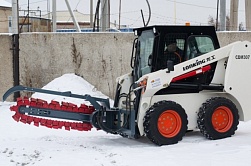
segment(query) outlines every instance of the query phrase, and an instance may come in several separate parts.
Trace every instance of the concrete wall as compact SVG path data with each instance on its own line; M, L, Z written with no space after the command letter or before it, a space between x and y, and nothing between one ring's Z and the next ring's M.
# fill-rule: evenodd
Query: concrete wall
M11 36L7 35L1 35L0 33L0 101L2 100L2 96L9 88L13 87L13 70L12 51L9 49L12 47L11 42Z
M66 73L75 73L81 76L96 87L100 91L113 98L115 91L115 78L131 71L130 62L132 45L134 37L132 33L71 33L67 34L61 33L34 33L30 34L20 34L20 84L25 86L41 88L42 87L54 79ZM0 91L0 97L9 88L13 86L12 64L11 37L6 35L1 35L0 38L0 68L0 78L1 82ZM240 40L247 40L251 41L251 32L222 32L217 34L219 38L220 45L224 46L232 42Z
M251 32L247 32L243 31L240 32L236 31L228 31L224 32L218 32L217 34L220 44L221 48L222 47L236 41L243 41L248 40L246 41L251 41Z
M129 63L131 56L131 50L134 37L133 34L123 33L108 33L104 34L96 33L79 33L63 34L57 33L43 34L20 34L20 84L22 85L40 88L55 78L67 73L75 73L81 76L96 87L99 90L111 97L114 96L115 91L115 78L130 71Z

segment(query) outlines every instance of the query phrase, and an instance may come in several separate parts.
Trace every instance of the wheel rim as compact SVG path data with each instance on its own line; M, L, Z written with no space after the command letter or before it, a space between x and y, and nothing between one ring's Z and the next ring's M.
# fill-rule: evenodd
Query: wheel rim
M221 133L227 132L232 126L233 124L233 115L231 111L228 107L224 106L221 106L216 109L215 110L212 116L212 121L211 119L214 128L215 130Z
M180 130L182 125L182 121L181 118L177 112L173 110L166 110L159 116L158 121L158 129L161 135L168 138L171 138L175 136L179 133Z

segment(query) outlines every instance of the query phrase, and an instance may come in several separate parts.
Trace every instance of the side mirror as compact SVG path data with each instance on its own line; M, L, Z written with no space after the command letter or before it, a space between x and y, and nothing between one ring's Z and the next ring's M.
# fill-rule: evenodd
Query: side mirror
M151 66L152 64L152 54L150 54L148 58L148 66Z
M171 72L169 71L174 71L174 65L173 61L168 60L167 63L168 74L169 73Z

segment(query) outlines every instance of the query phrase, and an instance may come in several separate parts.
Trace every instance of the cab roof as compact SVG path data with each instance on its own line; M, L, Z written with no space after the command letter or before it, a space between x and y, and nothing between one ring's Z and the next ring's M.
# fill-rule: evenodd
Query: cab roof
M214 26L194 26L176 25L153 25L155 26L150 26L137 28L133 29L134 32L137 31L137 35L140 36L143 31L151 30L155 29L157 31L155 32L159 34L176 33L187 34L188 36L193 35L207 35L213 38L215 43L219 45L218 40L216 33L215 28Z
M148 30L155 28L158 31L166 31L174 33L185 32L199 32L203 33L203 32L205 33L210 32L210 31L215 33L215 27L213 26L194 26L172 25L155 25L151 26L143 27L133 29L135 32L135 30L139 31L143 31Z

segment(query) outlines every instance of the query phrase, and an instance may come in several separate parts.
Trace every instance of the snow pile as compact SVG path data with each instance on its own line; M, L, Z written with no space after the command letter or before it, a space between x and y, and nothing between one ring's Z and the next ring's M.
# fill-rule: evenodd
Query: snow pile
M103 98L107 99L109 97L105 95L101 92L99 91L92 85L88 82L82 78L73 74L64 74L64 75L55 79L42 88L43 89L52 90L62 92L71 91L71 93L81 95L86 95L86 94L90 95L94 97ZM82 99L79 99L68 97L53 95L46 94L40 93L35 93L31 96L34 98L37 98L45 100L49 102L52 100L59 101L71 102L75 104L79 105L82 103L88 104L90 103ZM110 103L112 107L113 105L113 100L110 99Z

